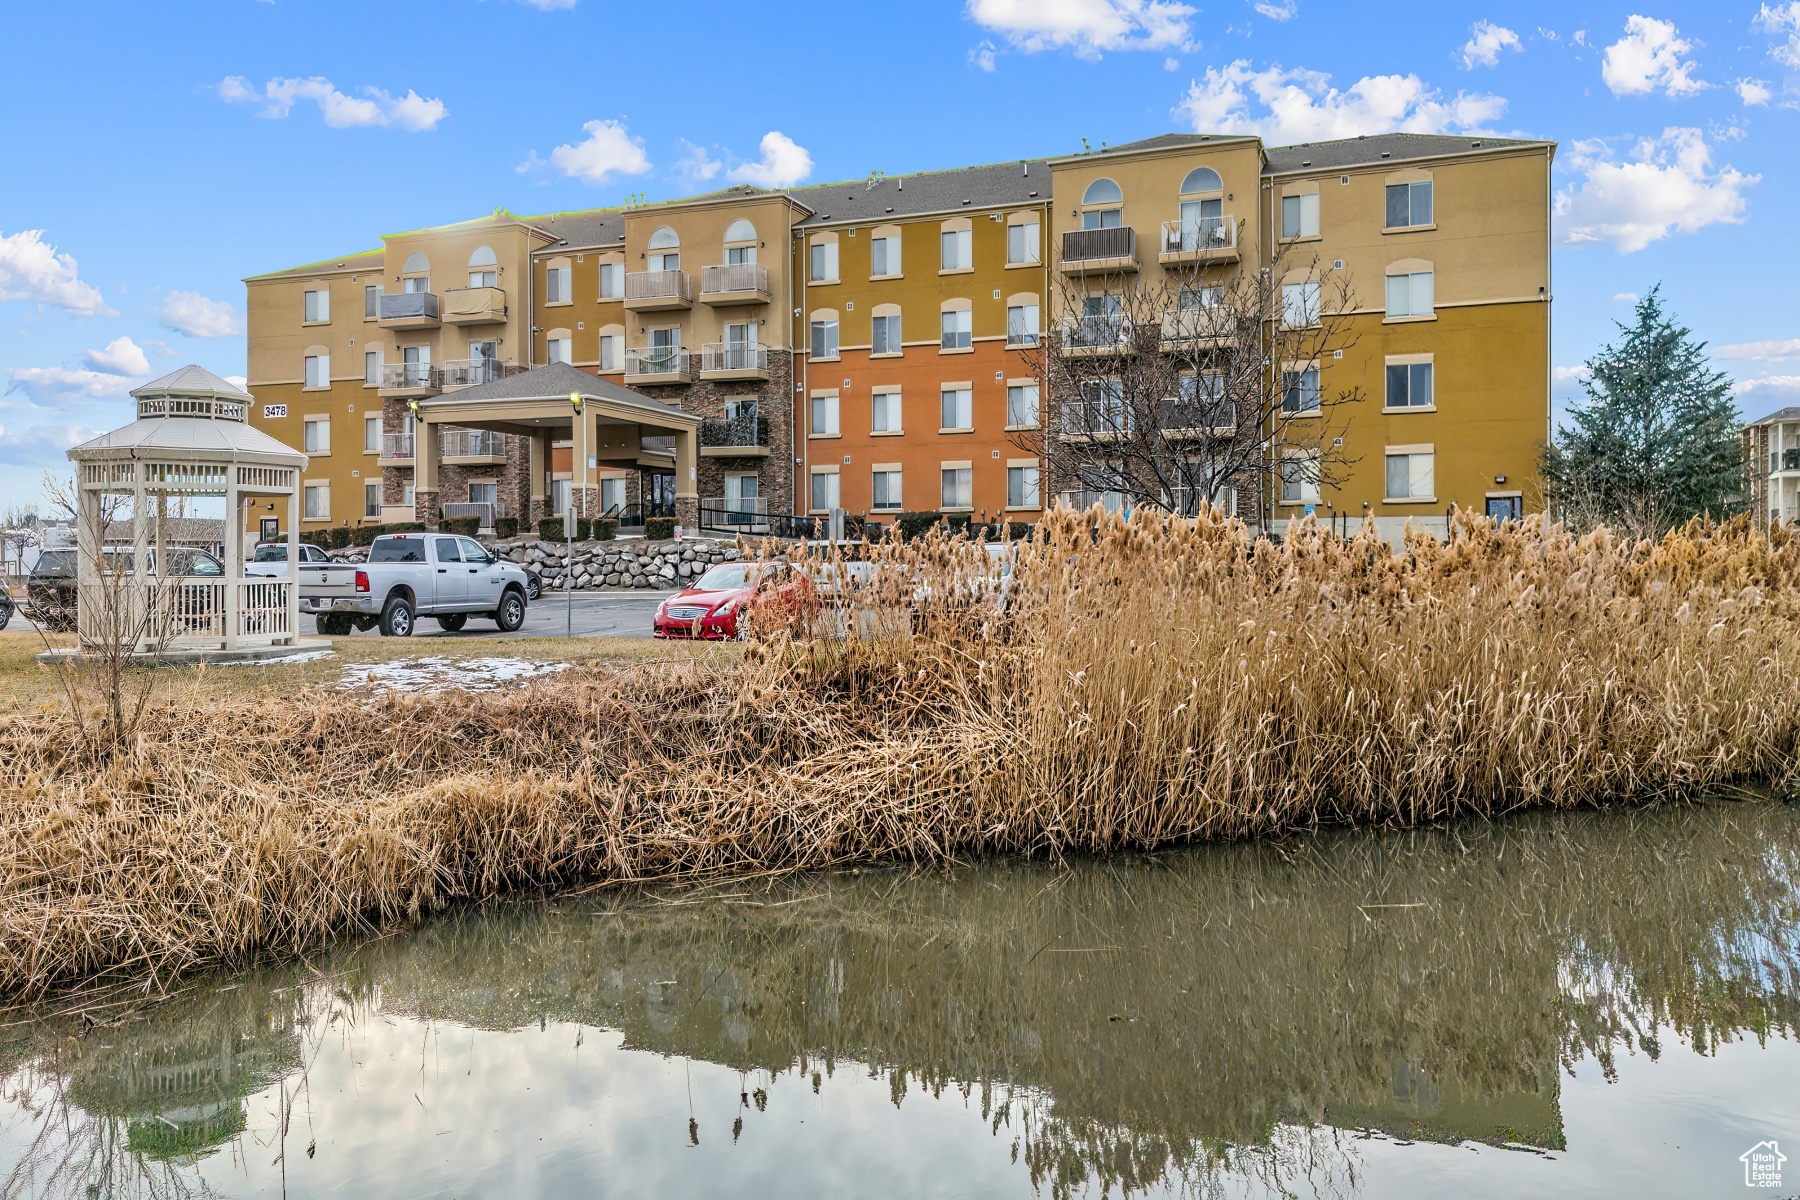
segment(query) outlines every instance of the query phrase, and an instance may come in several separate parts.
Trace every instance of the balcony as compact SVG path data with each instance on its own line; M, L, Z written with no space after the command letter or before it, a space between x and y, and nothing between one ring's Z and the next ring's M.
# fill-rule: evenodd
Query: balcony
M455 289L447 289L443 296L443 321L448 324L465 325L504 322L507 314L505 292L497 287L471 287Z
M1138 271L1134 229L1123 226L1065 232L1062 241L1061 270L1067 274L1095 274Z
M769 380L768 347L743 343L708 343L703 345L700 366L700 377L704 380Z
M521 372L526 369L519 365L490 358L450 360L443 365L441 373L441 387L446 390L496 381Z
M381 371L381 381L379 392L382 396L415 397L436 394L442 387L442 374L429 363L403 363L383 364Z
M379 324L382 328L397 329L436 328L441 325L439 301L435 294L426 291L379 296Z
M769 423L766 417L746 415L728 419L704 419L700 431L700 456L705 457L736 458L768 457L769 453Z
M483 532L492 532L496 518L503 518L512 515L507 505L500 502L464 502L441 504L441 515L446 520L459 518L476 517L480 519L480 527Z
M413 464L415 456L415 435L410 433L384 433L378 461L384 466L409 466Z
M688 275L681 271L654 271L650 272L627 272L624 305L628 311L642 312L691 308L691 295Z
M1222 306L1212 305L1180 309L1163 313L1161 320L1161 340L1166 347L1183 346L1224 346L1236 343L1236 325L1234 315Z
M627 385L687 384L693 382L693 355L685 349L666 348L628 348L626 352L625 381Z
M717 307L767 303L771 297L767 265L759 263L745 263L702 267L700 299L702 303Z
M1163 222L1158 262L1166 264L1209 262L1233 262L1238 260L1237 223L1231 215Z
M439 460L446 465L504 465L507 461L505 435L481 430L450 429L439 433Z
M1129 317L1123 314L1099 314L1064 319L1062 333L1062 351L1071 356L1092 356L1129 353L1135 349L1134 329Z
M742 498L710 498L699 501L699 518L701 531L728 534L764 535L769 533L768 501L761 497Z
M1060 411L1059 436L1065 442L1117 441L1130 436L1135 426L1131 409L1120 397L1112 396L1085 400L1074 400L1063 404Z

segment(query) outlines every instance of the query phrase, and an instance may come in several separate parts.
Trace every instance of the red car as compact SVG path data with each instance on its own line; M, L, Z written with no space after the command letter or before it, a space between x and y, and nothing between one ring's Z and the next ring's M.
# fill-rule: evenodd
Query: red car
M654 637L718 639L742 637L748 626L741 621L751 609L773 604L788 619L817 607L817 599L811 584L783 562L763 563L727 563L713 566L687 587L660 603L653 622Z

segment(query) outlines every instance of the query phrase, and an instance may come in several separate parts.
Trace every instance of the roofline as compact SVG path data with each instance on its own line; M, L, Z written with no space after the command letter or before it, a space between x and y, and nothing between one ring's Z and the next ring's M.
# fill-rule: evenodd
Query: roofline
M290 275L313 274L351 273L366 269L366 265L358 266L347 264L342 266L334 265L326 268L325 263L335 263L341 259L363 258L373 255L385 255L385 247L342 256L336 256L315 263L286 268L241 278L240 282L246 283L269 280Z
M1151 154L1175 151L1191 151L1194 147L1192 143L1128 150L1121 147L1111 147L1043 160L1053 167L1078 162L1085 162L1109 156L1128 158L1138 154ZM1191 135L1211 143L1232 145L1248 142L1261 143L1261 139L1255 135L1210 134L1202 135Z
M806 225L807 230L853 226L897 224L912 220L946 216L951 214L968 213L1036 207L1049 207L1053 202L1053 197L1040 197L1019 202L999 202L982 205L959 205L955 208L924 210L908 214L884 213L874 217L866 216L836 220L822 221L817 225ZM791 230L799 233L800 228L797 223Z
M559 242L531 251L531 258L553 257L576 251L602 251L622 247L625 243L625 238L621 237L617 242L611 243L575 244L563 245Z
M1274 170L1266 163L1262 174L1270 179L1322 173L1345 172L1375 168L1389 168L1401 164L1508 155L1541 151L1547 148L1552 159L1559 143L1549 140L1509 141L1493 147L1467 148L1462 150L1345 164L1335 167L1304 167L1287 170ZM1318 143L1296 146L1276 147L1277 150L1291 150Z
M753 195L727 195L705 194L701 196L653 202L618 211L627 216L651 208L663 209L684 208L688 207L705 208L760 201L785 201L791 205L805 210L809 215L817 210L797 199L791 189L772 189L759 192Z

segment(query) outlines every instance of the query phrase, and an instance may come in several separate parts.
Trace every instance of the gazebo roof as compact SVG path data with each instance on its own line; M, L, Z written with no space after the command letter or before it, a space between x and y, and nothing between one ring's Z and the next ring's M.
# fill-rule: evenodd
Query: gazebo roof
M140 386L128 393L135 399L170 397L224 399L248 404L252 398L246 391L195 364L189 364L165 376Z
M305 469L307 456L246 423L245 416L253 397L198 365L189 365L131 391L140 415L133 423L80 444L67 451L71 461L151 458L169 462L237 462Z

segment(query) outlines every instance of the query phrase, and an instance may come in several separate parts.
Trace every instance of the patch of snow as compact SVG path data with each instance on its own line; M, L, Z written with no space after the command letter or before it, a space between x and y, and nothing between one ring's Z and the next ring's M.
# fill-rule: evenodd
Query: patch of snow
M231 660L210 664L212 666L283 666L306 663L320 660L334 655L334 651L327 649L307 652L289 656L253 659Z
M370 688L425 693L456 690L476 692L493 691L510 684L563 671L571 665L566 662L541 662L508 657L493 657L460 659L432 656L390 662L345 665L338 686L343 689Z

